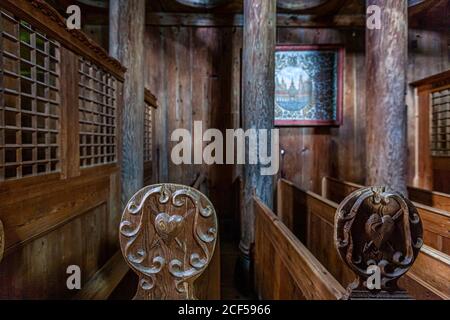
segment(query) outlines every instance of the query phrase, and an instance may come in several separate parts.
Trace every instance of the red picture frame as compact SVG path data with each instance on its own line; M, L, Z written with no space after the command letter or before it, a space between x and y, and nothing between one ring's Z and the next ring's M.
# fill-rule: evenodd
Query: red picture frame
M334 50L338 56L337 75L336 119L332 120L323 120L319 119L311 120L277 120L275 117L274 125L279 127L294 126L306 127L319 126L330 126L337 127L342 125L343 121L343 104L344 82L345 52L345 47L341 45L333 45L329 44L323 45L306 45L285 44L276 46L276 52L283 51L327 51ZM274 97L275 100L276 95Z

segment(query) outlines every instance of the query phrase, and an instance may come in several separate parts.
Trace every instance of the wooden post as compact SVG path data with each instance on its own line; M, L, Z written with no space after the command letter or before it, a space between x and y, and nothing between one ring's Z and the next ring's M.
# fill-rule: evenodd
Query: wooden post
M139 190L143 184L143 143L144 127L143 123L144 113L144 36L145 14L145 0L110 0L110 54L121 62L128 69L125 74L123 96L123 107L122 128L123 132L122 147L122 172L121 176L122 194L122 206L126 204L133 194Z
M243 51L243 120L244 130L251 129L273 129L274 111L274 77L276 29L276 0L244 0L244 28ZM250 251L254 241L255 221L252 196L256 195L271 208L273 203L273 176L262 176L260 172L260 165L251 165L247 163L244 169L244 201L241 213L241 236L239 248L241 253L237 268L238 283L244 292L251 288L250 261Z
M405 93L406 83L408 20L407 1L367 0L367 5L378 5L381 9L381 29L366 30L366 61L367 125L366 150L367 178L366 185L378 185L387 187L407 195L406 182L407 158L407 144L406 125L407 121Z

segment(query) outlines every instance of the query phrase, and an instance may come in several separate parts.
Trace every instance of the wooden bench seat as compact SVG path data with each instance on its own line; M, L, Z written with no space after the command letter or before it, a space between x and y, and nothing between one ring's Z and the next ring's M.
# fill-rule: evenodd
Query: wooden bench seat
M424 241L426 245L444 253L450 256L450 212L428 206L419 202L415 202L414 199L418 200L417 193L417 189L411 193L412 188L409 188L411 199L421 215L424 231ZM322 181L322 196L327 199L339 203L352 192L363 187L363 186L354 183L343 181L328 177L324 177ZM441 204L446 202L440 201ZM439 196L434 193L436 197ZM441 199L446 197L442 196Z
M107 300L109 297L128 272L130 270L119 249L108 261L105 265L94 274L91 279L87 282L76 296L74 296L74 299L79 300Z
M296 236L304 243L309 250L336 279L345 287L354 280L355 276L341 260L334 245L333 237L334 227L334 219L338 204L316 194L302 190L287 180L279 180L277 192L277 212L280 220L286 223ZM399 282L415 299L450 299L450 256L424 245L414 265Z
M327 270L301 242L280 220L277 216L258 199L254 197L254 207L256 218L255 263L255 278L256 290L260 299L309 300L327 300L342 299L345 293L345 289Z

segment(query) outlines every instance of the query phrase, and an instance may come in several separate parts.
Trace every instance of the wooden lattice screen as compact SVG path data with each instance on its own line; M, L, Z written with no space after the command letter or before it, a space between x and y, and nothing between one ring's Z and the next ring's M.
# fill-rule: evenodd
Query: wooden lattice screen
M60 167L59 135L60 129L60 112L59 73L60 45L30 25L4 10L0 10L0 28L1 32L0 43L0 164L0 181L59 171Z
M146 103L145 107L144 118L144 162L152 161L152 106Z
M116 98L115 100L116 81L113 76L89 61L81 58L79 64L80 68L79 73L80 77L79 82L79 113L80 135L80 166L85 167L102 164L113 163L117 160L116 149Z
M431 94L431 152L432 156L450 156L450 89L444 89L446 90L436 91Z

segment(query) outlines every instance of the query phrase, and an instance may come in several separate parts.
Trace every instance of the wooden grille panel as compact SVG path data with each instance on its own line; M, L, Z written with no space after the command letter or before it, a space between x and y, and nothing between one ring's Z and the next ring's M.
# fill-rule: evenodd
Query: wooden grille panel
M5 10L0 10L0 140L0 181L60 171L60 152L59 143L60 121L59 73L60 49L59 43L49 38L24 21L20 20Z
M431 152L433 156L443 156L450 157L450 88L443 90L434 92L431 96Z
M144 118L144 162L147 162L152 160L152 107L148 104L145 105Z
M80 57L79 70L79 113L80 135L80 164L81 168L97 165L112 163L116 162L117 157L116 136L116 79L112 75L88 60Z

